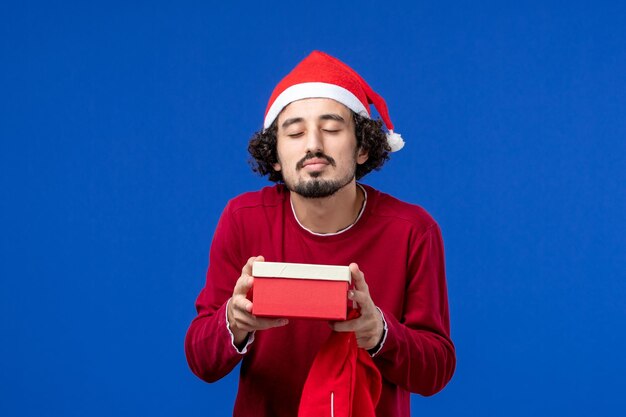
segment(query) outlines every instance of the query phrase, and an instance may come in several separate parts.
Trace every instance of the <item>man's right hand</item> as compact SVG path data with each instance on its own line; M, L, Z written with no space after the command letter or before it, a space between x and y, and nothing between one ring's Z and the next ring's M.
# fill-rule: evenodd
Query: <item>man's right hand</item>
M289 323L287 319L274 319L260 318L251 314L252 310L252 302L245 297L253 285L252 268L253 262L264 262L263 256L256 257L251 257L242 269L242 273L235 286L232 297L228 305L227 316L230 329L234 336L234 341L235 345L241 348L249 333L253 331L283 326Z

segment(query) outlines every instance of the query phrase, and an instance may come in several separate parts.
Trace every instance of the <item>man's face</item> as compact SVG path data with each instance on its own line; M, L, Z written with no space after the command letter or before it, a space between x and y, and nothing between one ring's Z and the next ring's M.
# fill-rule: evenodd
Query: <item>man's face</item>
M277 143L278 163L274 164L274 169L282 172L284 182L288 189L308 198L320 198L330 196L355 180L356 166L365 162L368 157L367 153L357 148L354 123L351 111L342 104L331 99L321 98L313 98L293 102L284 108L277 120Z

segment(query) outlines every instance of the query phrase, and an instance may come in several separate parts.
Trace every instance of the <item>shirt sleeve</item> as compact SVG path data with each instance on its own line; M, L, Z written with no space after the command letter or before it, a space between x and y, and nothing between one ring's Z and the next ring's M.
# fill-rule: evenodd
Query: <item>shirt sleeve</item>
M386 340L374 357L383 377L389 381L409 391L425 395L432 395L440 391L450 381L456 365L455 349L450 337L450 329L443 245L440 229L435 223L423 233L412 245L408 265L409 274L405 296L403 313L400 318L383 311L387 327Z
M214 234L209 256L209 265L206 277L206 282L196 301L197 316L193 320L187 332L185 340L185 351L188 363L192 371L199 377L208 382L213 382L227 375L239 362L247 351L247 347L254 339L253 334L249 337L247 343L240 352L234 344L232 335L227 322L227 306L236 282L241 274L241 269L245 263L240 254L237 225L231 210L230 203L225 208L219 221Z

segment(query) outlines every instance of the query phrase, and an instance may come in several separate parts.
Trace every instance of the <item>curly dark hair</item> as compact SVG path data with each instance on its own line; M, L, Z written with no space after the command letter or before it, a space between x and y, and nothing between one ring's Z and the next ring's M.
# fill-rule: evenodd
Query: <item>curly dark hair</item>
M369 119L351 111L353 117L358 148L362 148L368 152L368 158L366 162L357 166L355 176L357 181L373 170L379 170L389 158L390 148L386 139L386 133L382 130L383 122L379 119ZM253 171L262 176L269 175L269 180L273 182L283 182L282 172L274 170L273 165L278 162L277 149L277 120L276 118L269 128L255 132L249 141L248 150L252 157L249 162Z

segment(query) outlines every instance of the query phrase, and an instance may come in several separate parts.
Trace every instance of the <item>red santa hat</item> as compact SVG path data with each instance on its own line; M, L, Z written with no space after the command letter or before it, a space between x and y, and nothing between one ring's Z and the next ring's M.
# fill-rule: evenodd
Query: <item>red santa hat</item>
M264 129L268 129L285 106L294 101L309 98L330 98L343 104L356 113L370 119L369 105L373 104L383 121L388 131L387 140L392 152L402 149L404 142L399 134L394 132L386 104L383 98L374 91L356 71L337 59L325 53L318 51L314 51L303 60L285 77L276 86L270 98L265 112Z

